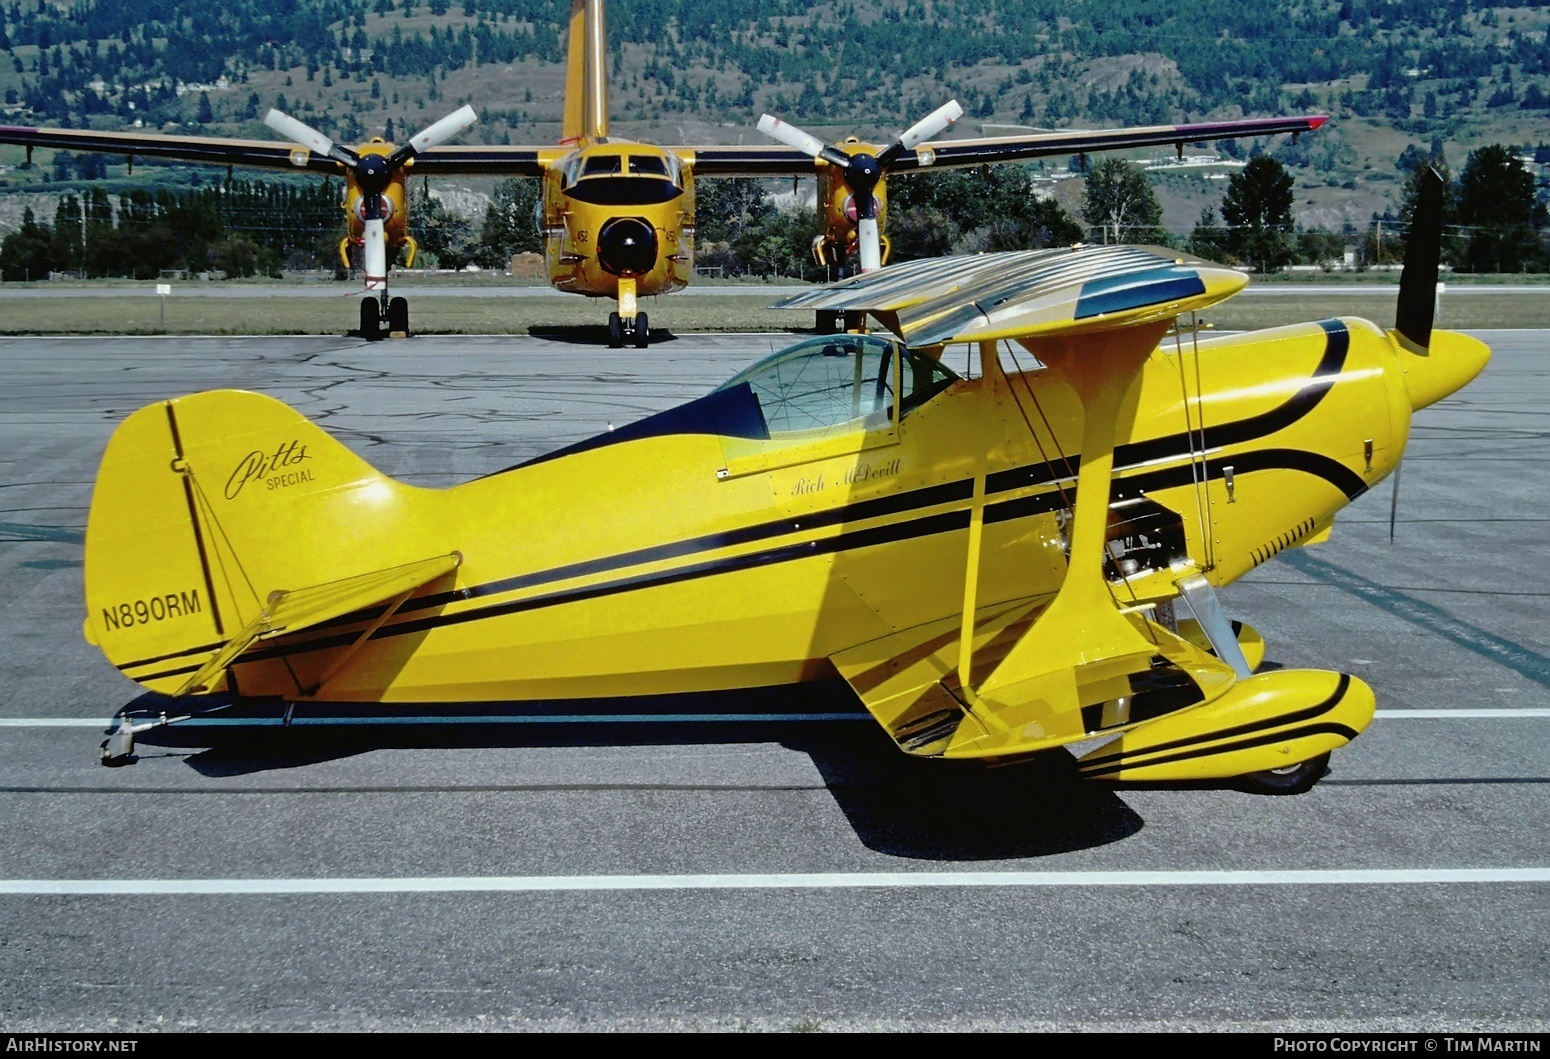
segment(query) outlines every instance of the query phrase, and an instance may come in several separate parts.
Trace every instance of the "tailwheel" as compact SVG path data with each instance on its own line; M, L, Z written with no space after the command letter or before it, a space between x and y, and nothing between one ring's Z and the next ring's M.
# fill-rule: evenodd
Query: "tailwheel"
M381 321L380 310L376 298L363 298L360 304L360 336L367 340L376 340L381 337L380 328Z
M622 348L624 343L623 334L623 326L621 318L617 312L612 312L609 317L608 326L608 343L610 348Z
M1325 775L1331 754L1326 752L1308 761L1278 769L1261 771L1243 776L1242 781L1246 788L1253 792L1274 795L1293 795L1307 792Z
M634 345L638 348L647 348L649 341L649 325L647 313L641 312L636 315L633 326Z
M407 338L409 331L409 310L407 299L403 297L395 297L390 300L387 310L387 329L390 334L401 334Z

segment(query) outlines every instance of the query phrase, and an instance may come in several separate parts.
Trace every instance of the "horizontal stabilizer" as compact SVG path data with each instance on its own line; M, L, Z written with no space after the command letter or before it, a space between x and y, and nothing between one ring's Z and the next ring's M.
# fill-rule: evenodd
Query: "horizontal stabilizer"
M266 607L198 670L175 694L180 696L207 690L214 679L257 642L320 624L386 601L405 598L416 589L452 572L461 563L461 555L453 553L304 588L272 592Z
M1131 246L1100 246L970 255L918 260L887 267L779 301L773 307L869 313L915 348L959 342L1111 331L1161 321L1223 301L1248 283L1241 272L1162 248Z

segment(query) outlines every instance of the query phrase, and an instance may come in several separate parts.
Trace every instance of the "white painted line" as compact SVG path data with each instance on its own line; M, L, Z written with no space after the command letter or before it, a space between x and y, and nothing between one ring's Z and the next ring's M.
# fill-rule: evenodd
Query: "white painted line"
M77 727L110 728L116 726L116 721L112 719L29 718L0 718L0 728L51 727Z
M1387 719L1418 719L1495 718L1513 719L1526 717L1541 718L1550 717L1550 708L1527 708L1470 708L1448 709L1404 709L1376 710L1376 717Z
M1119 886L1236 886L1550 883L1550 868L1237 871L989 872L889 872L867 873L625 875L273 879L110 879L0 880L0 896L59 895L96 896L450 893L455 892L533 892L772 889L807 890L872 888L975 887L1025 888Z
M339 725L557 723L631 723L674 722L716 723L743 721L772 722L778 721L853 722L868 719L870 715L859 712L836 712L832 713L682 714L495 715L479 716L439 716L293 718L292 727L316 727ZM1519 708L1399 709L1378 709L1375 715L1378 719L1550 719L1550 707L1523 707ZM86 728L109 729L117 726L118 718L0 718L0 728ZM210 718L196 718L177 727L220 726L271 727L280 724L280 718ZM150 715L132 717L135 722L153 720Z

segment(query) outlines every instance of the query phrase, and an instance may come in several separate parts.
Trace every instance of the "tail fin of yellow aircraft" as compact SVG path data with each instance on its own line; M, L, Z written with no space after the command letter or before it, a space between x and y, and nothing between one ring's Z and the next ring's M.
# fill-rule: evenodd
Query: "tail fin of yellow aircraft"
M425 531L408 532L430 492L403 485L381 474L293 409L266 396L236 391L213 391L150 405L132 414L115 432L105 452L92 499L85 553L86 634L126 675L161 693L180 694L219 690L225 668L254 643L408 595L422 585L449 575L459 559L450 547L424 550Z
M562 142L569 143L582 139L596 139L608 136L607 57L602 0L573 0L569 29L565 103Z

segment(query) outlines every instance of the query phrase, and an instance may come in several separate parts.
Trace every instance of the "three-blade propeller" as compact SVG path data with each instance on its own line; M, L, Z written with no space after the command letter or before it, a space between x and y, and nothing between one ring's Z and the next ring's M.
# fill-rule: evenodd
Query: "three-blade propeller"
M383 193L403 166L417 155L450 139L476 122L477 114L471 106L465 105L419 132L387 154L362 154L337 144L326 136L295 118L271 108L263 121L272 130L317 154L333 159L351 173L362 194L361 215L364 223L363 242L363 264L368 289L386 284L387 262L384 229Z
M887 170L905 154L941 133L964 114L957 100L952 100L909 128L875 156L867 152L850 154L768 114L761 116L756 127L760 131L787 145L839 168L852 194L858 222L858 238L861 272L869 272L881 267L881 242L878 229L875 189Z

